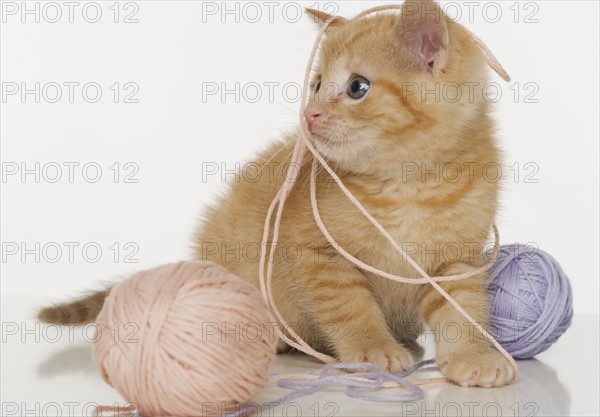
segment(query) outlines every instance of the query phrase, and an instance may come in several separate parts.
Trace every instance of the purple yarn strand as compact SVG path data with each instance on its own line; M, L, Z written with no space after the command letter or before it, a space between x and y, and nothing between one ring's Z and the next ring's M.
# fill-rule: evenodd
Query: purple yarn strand
M353 398L368 400L401 402L402 401L415 401L423 398L423 391L405 378L414 371L426 365L432 364L434 360L427 360L414 365L410 368L401 372L390 374L386 374L380 366L370 363L331 363L324 366L318 378L311 380L292 378L277 381L278 387L296 389L276 400L257 404L248 404L233 412L224 415L224 417L235 417L248 415L254 411L262 411L285 403L293 399L315 393L322 387L334 385L341 385L346 386L346 395ZM410 392L406 394L391 394L372 392L381 389L385 381L394 381ZM369 372L361 372L350 374L338 374L330 375L331 370L346 369L358 369L363 368L373 370ZM358 378L368 379L366 381ZM274 376L279 374L270 374Z

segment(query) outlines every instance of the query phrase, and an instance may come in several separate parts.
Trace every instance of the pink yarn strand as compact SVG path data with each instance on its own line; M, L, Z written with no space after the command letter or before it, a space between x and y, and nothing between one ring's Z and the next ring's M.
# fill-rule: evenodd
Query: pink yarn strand
M282 186L271 204L267 212L263 234L262 249L259 264L259 280L262 292L267 303L272 309L278 320L290 335L293 341L279 330L279 336L289 345L326 363L335 362L335 358L312 349L287 323L275 304L271 288L272 272L275 251L278 243L279 230L285 201L299 175L306 148L303 141L298 141L295 146L288 172ZM313 46L304 80L304 87L302 92L301 103L305 103L307 98L307 85L309 81L311 68L321 40L327 28L334 18L330 18L322 27ZM267 271L265 277L265 262L267 262L267 246L269 242L269 235L271 219L277 205L277 210L273 230L273 237L268 255ZM301 111L299 117L300 124L304 123Z
M320 216L316 196L316 161L322 159L320 155L316 154L311 171L311 204L316 222L321 231L331 245L348 260L360 268L371 273L399 282L410 284L424 284L432 281L450 281L464 279L489 270L493 265L497 255L499 244L499 235L496 226L494 225L495 244L490 262L481 267L465 273L447 276L429 277L412 258L409 257L393 238L362 205L351 193L326 163L325 161L321 162L325 168L338 184L342 190L355 205L386 238L405 260L411 264L424 278L419 279L415 278L402 277L380 270L365 263L356 258L339 245L331 235L325 225ZM308 144L309 148L316 153L312 145Z
M287 177L269 207L265 221L259 269L260 288L263 296L281 324L288 331L290 339L279 330L280 337L291 346L324 362L335 362L334 358L314 350L290 327L275 304L272 292L272 269L285 201L298 178L307 148L313 156L310 181L311 205L316 223L323 234L344 258L365 271L399 282L413 284L430 284L462 315L474 326L508 359L515 371L515 379L520 371L515 361L493 336L489 333L458 304L437 282L464 279L486 271L493 265L497 255L499 243L499 233L494 224L495 242L492 259L488 264L462 274L447 276L431 277L404 251L391 235L364 207L348 189L310 142L303 115L307 100L308 85L313 63L320 43L333 17L324 23L315 40L306 69L299 115L301 131L293 153ZM395 250L421 275L420 279L397 276L380 270L357 259L337 243L326 227L319 213L316 192L316 175L317 161L335 181L345 195L390 243ZM510 77L483 41L467 30L468 35L479 46L486 57L489 65L499 76L508 81ZM390 5L371 8L357 15L355 20L378 11L401 9L402 5ZM447 378L431 378L410 381L411 383L420 385L443 382L448 382ZM271 249L267 251L272 216L276 209ZM386 382L388 387L403 387L396 382ZM280 375L278 379L293 376L291 375Z

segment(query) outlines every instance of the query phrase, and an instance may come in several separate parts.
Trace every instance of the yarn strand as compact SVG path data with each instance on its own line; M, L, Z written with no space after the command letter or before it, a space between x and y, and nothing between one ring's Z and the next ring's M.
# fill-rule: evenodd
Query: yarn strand
M293 391L284 395L278 399L259 404L253 403L247 404L239 409L223 415L223 417L231 417L248 416L254 411L262 411L282 404L293 399L315 393L324 386L342 385L346 387L346 396L359 399L391 402L406 401L417 401L423 398L423 390L413 381L409 381L405 378L419 368L432 364L433 360L422 361L403 371L390 374L385 372L380 366L370 363L330 363L324 366L319 374L309 373L281 374L272 374L270 380L276 382L279 387L293 389ZM395 394L379 393L375 391L385 387L392 388L400 387L410 392L406 394L399 393ZM368 371L351 374L330 374L335 370L351 370L366 369Z

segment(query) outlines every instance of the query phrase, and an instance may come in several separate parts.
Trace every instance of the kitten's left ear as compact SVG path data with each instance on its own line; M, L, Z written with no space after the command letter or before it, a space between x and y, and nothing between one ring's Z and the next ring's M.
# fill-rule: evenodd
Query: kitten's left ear
M332 21L329 26L329 28L335 27L340 25L346 21L346 19L342 17L331 15L326 12L309 8L306 8L305 11L308 16L320 27L327 21L332 18Z
M413 57L416 64L435 76L445 67L449 42L448 29L444 13L433 0L406 0L402 7L398 25L399 35L408 51L408 55Z

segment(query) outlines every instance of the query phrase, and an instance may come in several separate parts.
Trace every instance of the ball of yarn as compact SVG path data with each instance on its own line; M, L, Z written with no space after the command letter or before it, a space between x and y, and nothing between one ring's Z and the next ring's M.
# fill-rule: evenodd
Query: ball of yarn
M114 287L106 300L97 320L99 332L94 348L95 361L104 380L111 385L145 417L160 416L180 416L219 415L245 404L263 388L267 381L269 367L275 356L277 337L272 324L273 320L260 294L253 286L215 264L196 261L170 264L137 273Z
M519 244L501 246L495 263L491 269L488 290L491 300L490 332L513 357L520 359L530 358L548 349L566 330L570 326L573 314L571 285L566 275L557 261L547 253L534 247Z

